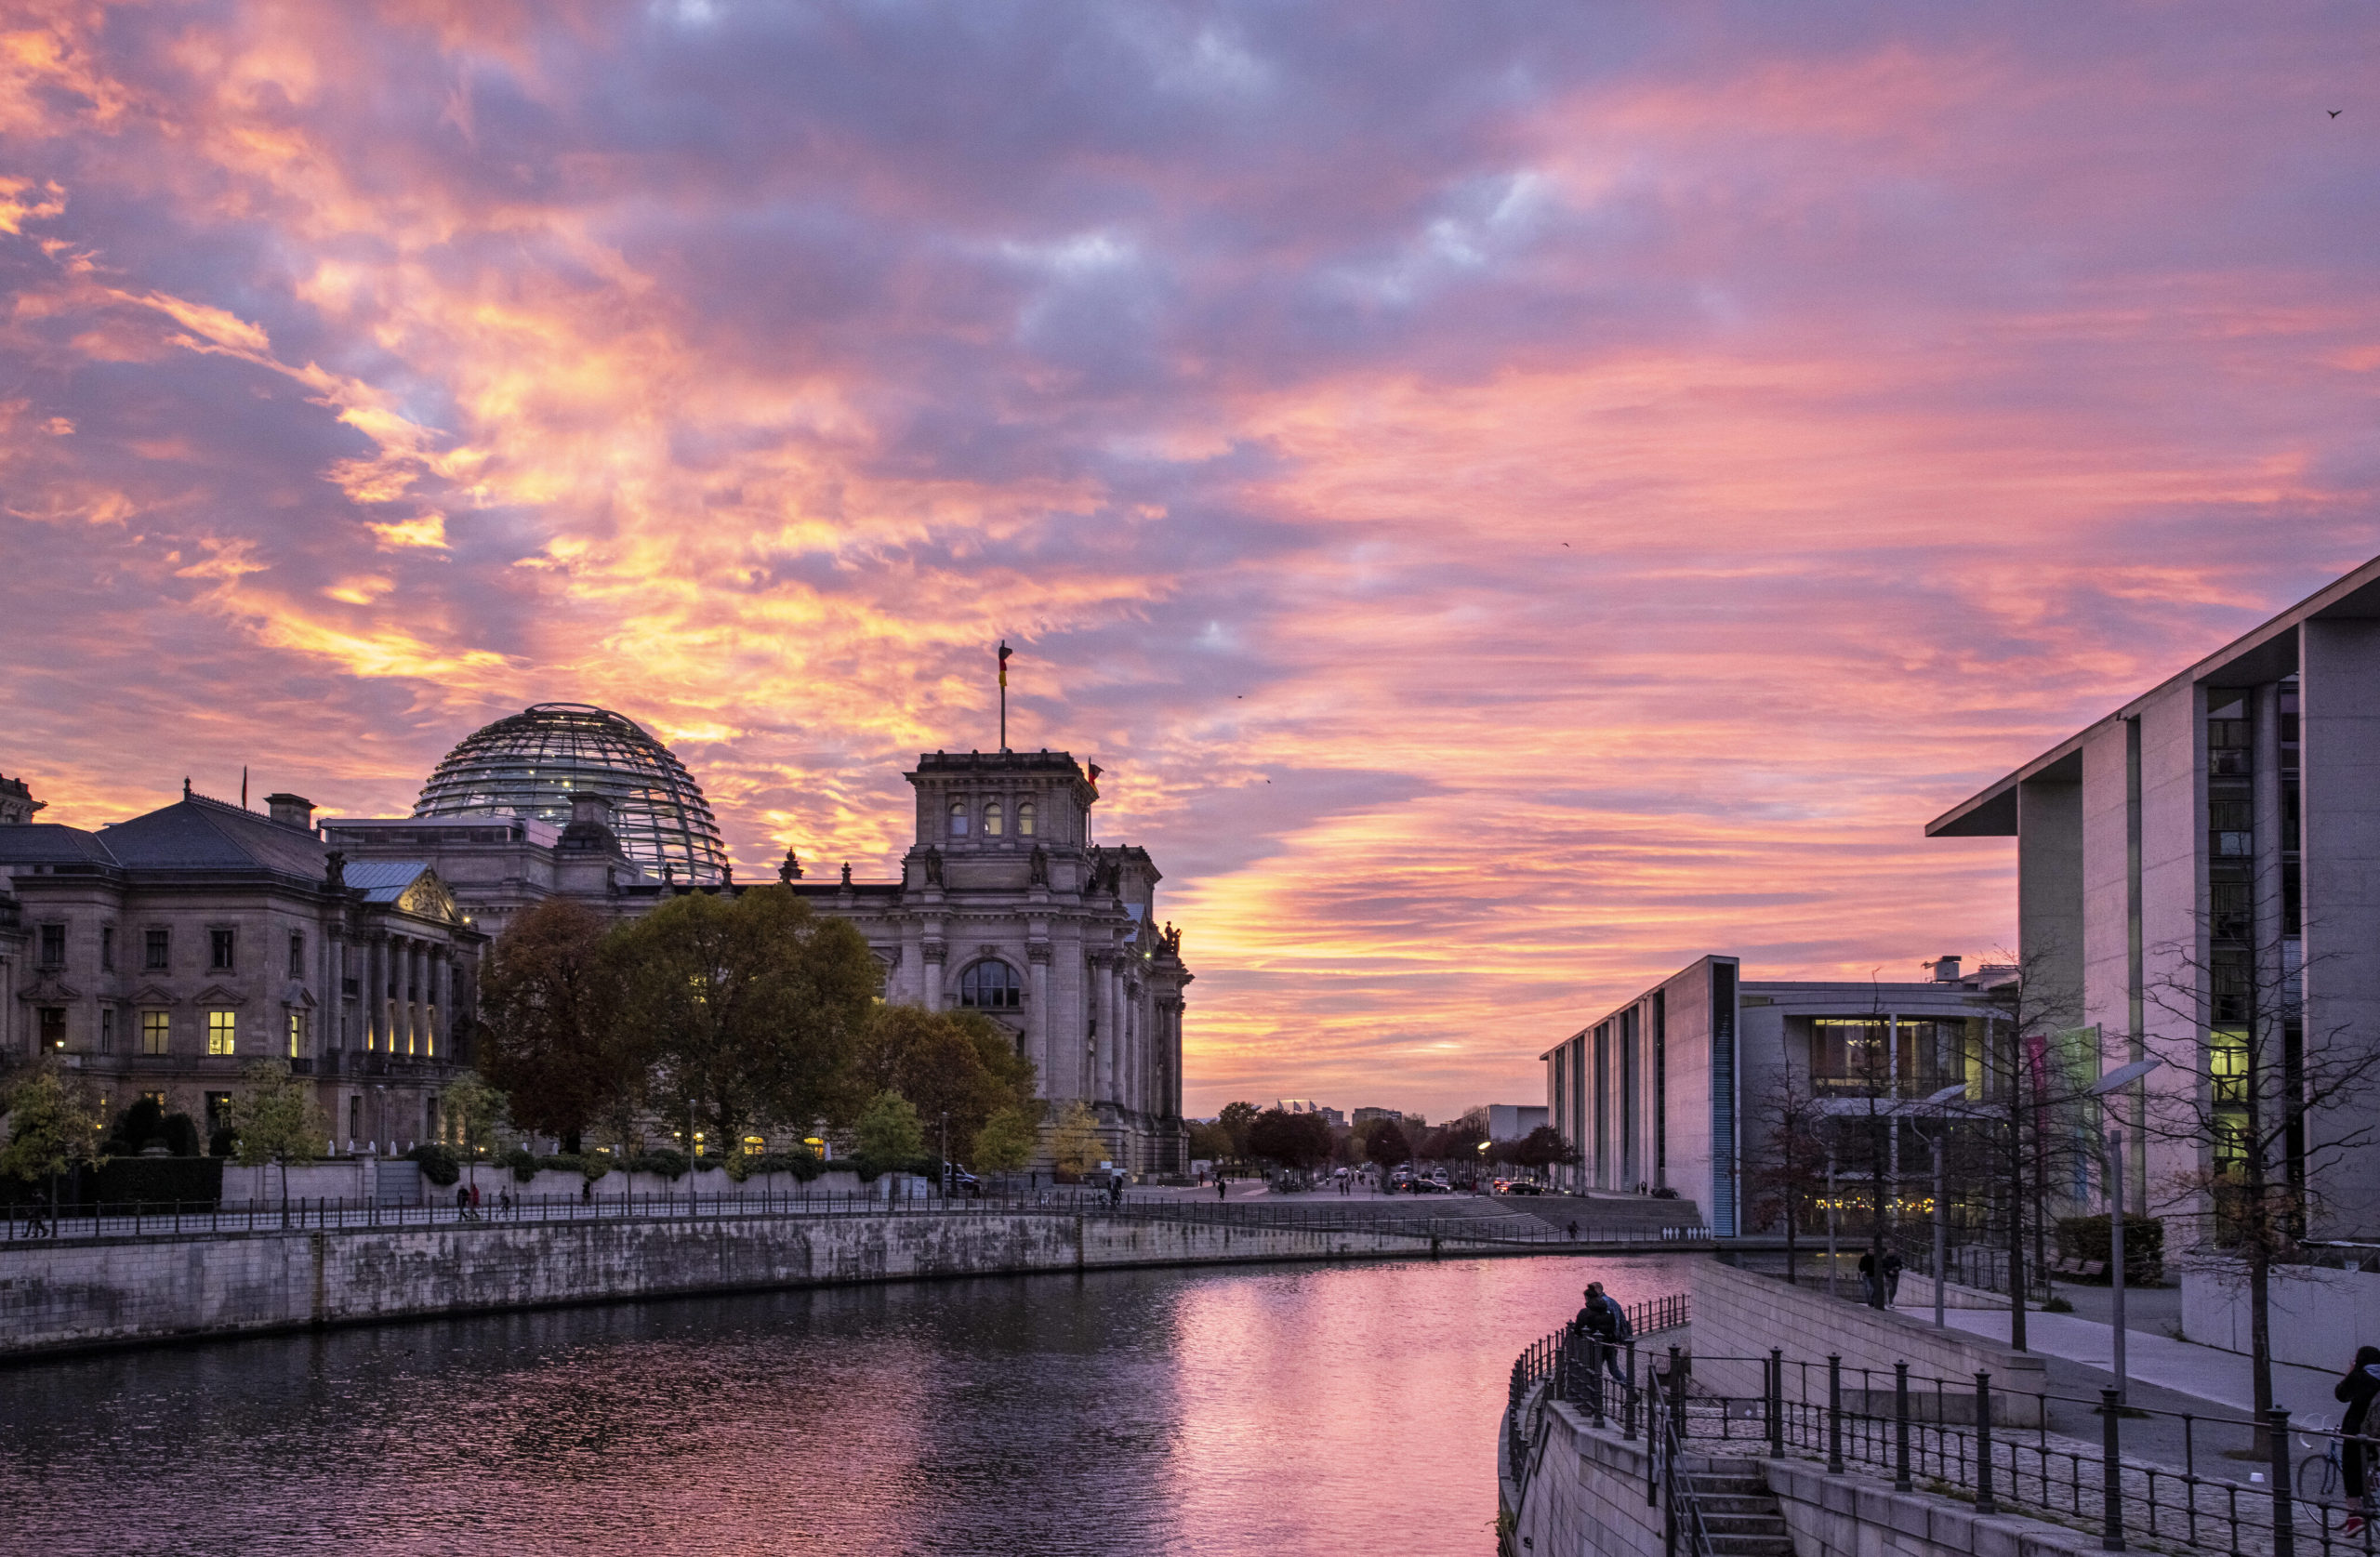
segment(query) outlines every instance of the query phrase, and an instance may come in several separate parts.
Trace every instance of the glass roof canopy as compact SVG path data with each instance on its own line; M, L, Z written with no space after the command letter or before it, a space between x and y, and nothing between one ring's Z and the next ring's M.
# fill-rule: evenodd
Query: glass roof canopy
M666 864L680 883L716 883L722 878L728 861L713 814L699 785L668 748L623 715L584 704L548 703L491 723L464 739L443 759L424 787L412 811L415 818L522 814L562 827L570 823L574 794L593 791L611 801L610 825L628 858L658 875Z

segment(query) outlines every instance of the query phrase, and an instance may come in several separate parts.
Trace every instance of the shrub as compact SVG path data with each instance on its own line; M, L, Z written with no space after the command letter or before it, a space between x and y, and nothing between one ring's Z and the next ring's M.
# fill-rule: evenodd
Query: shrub
M529 1182L537 1171L537 1159L524 1148L516 1148L496 1159L498 1166L509 1168L517 1182Z
M225 1126L215 1129L208 1137L207 1155L218 1157L230 1157L237 1151L238 1132L232 1127Z
M433 1142L416 1144L406 1155L409 1159L419 1165L424 1178L430 1185L443 1188L454 1185L460 1178L460 1162L456 1153L447 1146Z
M2161 1219L2125 1217L2125 1274L2127 1283L2151 1283L2162 1278L2163 1230ZM2060 1258L2104 1262L2110 1259L2111 1233L2109 1217L2104 1215L2060 1218L2056 1226Z
M178 1157L196 1157L201 1155L201 1141L196 1124L188 1114L177 1112L163 1117L162 1132L172 1155Z
M688 1168L688 1160L683 1154L669 1148L657 1148L635 1155L628 1160L628 1170L656 1174L674 1180L683 1176Z
M220 1203L224 1158L202 1157L193 1154L186 1156L115 1158L99 1168L94 1177L94 1198L112 1207L135 1204L159 1209Z

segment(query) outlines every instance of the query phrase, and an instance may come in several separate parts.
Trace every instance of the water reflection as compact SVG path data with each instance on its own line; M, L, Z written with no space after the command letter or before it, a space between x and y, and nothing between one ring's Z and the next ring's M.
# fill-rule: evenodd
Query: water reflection
M1411 1552L1492 1551L1494 1421L1514 1352L1567 1315L1591 1276L1628 1302L1686 1287L1684 1256L1631 1260L1545 1259L1026 1277L614 1306L93 1357L0 1371L0 1552L222 1552L1279 1553L1324 1550L1344 1543Z

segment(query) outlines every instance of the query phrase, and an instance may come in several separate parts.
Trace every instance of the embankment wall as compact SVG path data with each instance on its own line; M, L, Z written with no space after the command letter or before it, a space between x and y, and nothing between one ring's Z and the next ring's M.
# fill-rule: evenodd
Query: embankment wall
M1248 1261L1375 1258L1431 1253L1430 1240L1407 1234L1183 1223L1051 1212L599 1221L315 1230L0 1247L0 1357L86 1347L668 1295L940 1277Z

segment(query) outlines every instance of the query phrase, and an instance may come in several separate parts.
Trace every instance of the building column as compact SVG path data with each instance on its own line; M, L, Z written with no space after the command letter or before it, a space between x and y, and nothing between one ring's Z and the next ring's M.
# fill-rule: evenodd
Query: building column
M451 1053L453 964L452 947L439 946L432 949L432 983L429 1051L432 1056Z
M1039 1086L1044 1096L1056 1096L1052 1015L1050 1005L1049 981L1051 947L1038 943L1028 946L1029 997L1034 1006L1030 1024L1033 1050Z
M1101 1004L1103 1042L1101 1056L1103 1063L1099 1078L1101 1100L1121 1102L1117 1083L1122 1034L1119 995L1119 973L1113 953L1104 957L1100 967L1098 984Z
M930 938L921 943L921 974L924 982L923 1003L927 1011L939 1011L942 1008L945 960L946 953L945 943L938 938Z
M384 935L377 931L370 934L365 945L362 999L364 1031L364 1047L367 1051L377 1049L384 1035L386 1002L386 947ZM367 1099L366 1111L368 1115L371 1105ZM368 1131L371 1121L367 1118L365 1124Z

